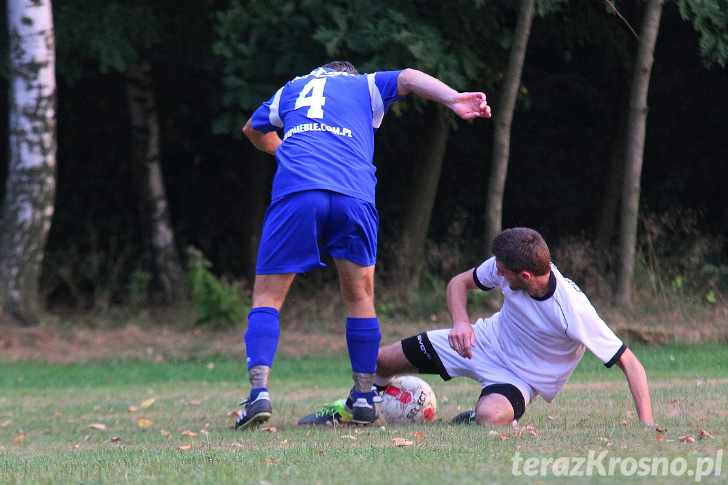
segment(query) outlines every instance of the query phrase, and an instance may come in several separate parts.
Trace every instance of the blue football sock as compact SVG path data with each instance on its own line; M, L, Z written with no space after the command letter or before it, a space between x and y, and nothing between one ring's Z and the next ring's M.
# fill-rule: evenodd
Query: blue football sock
M280 334L279 321L279 313L276 309L268 307L258 307L250 310L248 317L248 327L244 336L246 345L247 357L247 364L249 371L252 366L260 365L271 367L274 359Z
M346 339L353 372L368 374L374 374L376 369L376 364L378 351L381 337L378 320L375 316L374 318L347 318L346 331Z

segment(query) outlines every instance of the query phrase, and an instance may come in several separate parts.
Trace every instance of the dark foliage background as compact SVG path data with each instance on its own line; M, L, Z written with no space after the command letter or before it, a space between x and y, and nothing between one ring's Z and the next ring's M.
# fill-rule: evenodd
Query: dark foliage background
M592 235L607 172L607 159L620 111L635 39L625 41L625 35L596 35L625 27L613 16L593 17L574 7L562 15L540 18L534 23L523 75L524 90L513 124L511 159L504 204L504 226L525 225L539 229L554 247L571 237ZM49 240L42 285L49 305L90 305L102 296L110 302L124 302L132 273L140 267L141 243L131 188L128 118L122 73L109 70L75 79L58 75L58 203ZM261 170L271 178L274 160L261 164L239 132L249 114L241 111L225 133L213 132L213 123L221 117L222 82L212 54L194 40L212 35L213 17L207 16L177 32L180 41L154 53L156 90L162 133L162 161L170 208L181 255L189 245L198 248L213 264L213 270L237 280L249 279L252 272L241 248L246 235L259 231L246 208L250 203L251 173ZM728 70L719 67L705 68L698 53L698 36L680 16L675 5L666 4L658 42L650 90L646 148L643 176L642 211L656 213L690 209L698 212L701 232L723 239L728 233L728 162L725 140L728 133ZM456 264L473 265L483 256L483 214L491 148L492 122L460 123L450 139L430 233L431 247L443 247L429 262L430 273L446 279ZM377 136L378 199L381 221L382 278L387 276L386 262L400 225L402 185L412 168L411 152L423 125L420 117L389 115ZM74 59L58 44L59 69ZM0 198L3 194L7 163L0 163ZM709 254L715 265L728 263L724 254ZM449 267L442 251L458 260ZM6 119L0 120L0 134L8 132ZM3 152L7 152L7 136L0 136ZM1 97L0 109L7 109L7 98ZM498 93L487 93L492 103Z

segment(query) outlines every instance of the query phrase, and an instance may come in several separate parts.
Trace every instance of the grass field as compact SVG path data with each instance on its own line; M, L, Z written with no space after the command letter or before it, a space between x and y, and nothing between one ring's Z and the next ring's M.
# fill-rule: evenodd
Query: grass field
M298 428L295 421L321 404L343 397L351 385L346 354L315 358L280 357L276 363L271 383L274 415L266 428L243 433L232 430L237 403L248 394L247 378L241 362L223 358L156 362L149 360L64 365L29 362L0 362L0 483L304 483L339 484L379 483L407 484L575 482L613 483L617 479L629 482L670 483L727 483L728 457L722 456L728 445L728 377L724 344L692 344L660 347L632 347L648 372L657 427L644 427L638 423L624 376L618 368L606 369L588 352L567 386L551 405L538 398L515 427L495 429L448 425L449 419L473 405L480 388L475 382L461 379L445 383L438 378L428 378L438 398L437 421L426 425L317 428Z

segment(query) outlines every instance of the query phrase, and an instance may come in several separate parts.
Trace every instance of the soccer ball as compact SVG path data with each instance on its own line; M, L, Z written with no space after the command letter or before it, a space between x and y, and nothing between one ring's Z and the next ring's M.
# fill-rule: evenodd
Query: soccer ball
M430 422L434 419L437 404L435 395L429 384L420 378L413 376L400 376L392 381L383 392L381 406L382 414L388 423L393 424Z

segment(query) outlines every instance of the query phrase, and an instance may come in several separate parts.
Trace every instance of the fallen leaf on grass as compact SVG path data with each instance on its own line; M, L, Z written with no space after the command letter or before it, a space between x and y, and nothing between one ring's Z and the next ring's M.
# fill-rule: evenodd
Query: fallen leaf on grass
M182 445L175 448L179 451L186 451L191 449L193 447L190 445Z
M229 412L228 415L236 418L241 416L242 414L242 410L240 409L236 409L234 410Z
M667 417L674 417L680 414L681 410L679 400L674 400L672 401L673 407L669 410L665 413L666 418Z
M412 433L415 438L420 439L426 438L427 436L426 434L418 432L414 432Z
M141 408L147 408L153 405L156 400L155 398L151 398L146 400L141 403Z
M18 444L22 442L25 438L25 435L18 435L20 436L16 436L13 440L13 443Z
M112 437L109 441L113 443L119 442L120 441L120 437Z
M695 440L691 435L688 435L680 437L678 439L680 442L687 443L695 442Z
M265 464L270 466L275 464L275 461L271 459L264 459L263 461Z
M509 439L508 436L503 433L499 433L501 434L499 436L501 440L505 440Z
M355 436L351 435L343 435L339 438L344 439L357 440L357 438Z
M665 438L665 436L663 435L659 435L655 438L658 440L661 440Z
M140 418L137 423L141 427L149 427L154 426L155 423L152 421L144 418Z
M93 423L95 424L90 424L89 427L94 429L101 430L105 431L107 429L106 426L106 425L99 423Z
M394 445L394 446L403 447L411 446L414 444L413 441L402 438L394 438L392 441Z
M0 424L0 427L5 427L14 423L13 422L12 420L7 420Z
M170 432L163 429L161 431L160 429L160 434L165 437L168 438L170 438L172 436Z
M139 410L139 407L135 406L130 406L126 411L131 413L135 412Z
M260 429L261 432L267 432L272 433L277 431L278 430L274 427L265 427Z
M197 433L187 430L186 430L182 432L182 435L191 436L196 436L197 434Z
M700 432L699 439L706 438L712 438L714 437L703 429L701 429Z
M661 428L657 427L659 428L655 428L655 431L659 433L663 433L667 431L667 429L665 428Z

